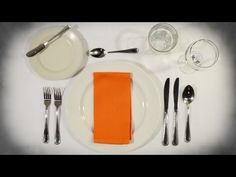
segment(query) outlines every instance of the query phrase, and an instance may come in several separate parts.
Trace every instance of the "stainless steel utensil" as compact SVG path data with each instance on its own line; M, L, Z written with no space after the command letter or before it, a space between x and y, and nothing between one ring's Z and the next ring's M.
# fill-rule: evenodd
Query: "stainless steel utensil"
M43 43L38 45L38 46L26 53L27 58L28 57L32 57L39 53L40 52L41 52L45 49L52 43L58 39L60 37L68 30L72 27L68 26L70 25L66 25L62 30L52 37L47 41Z
M164 118L163 123L164 121L163 129L164 127L163 132L163 139L162 143L165 147L166 146L169 144L168 131L168 111L169 95L169 90L170 80L168 77L165 82L164 89Z
M45 111L44 118L45 116L45 123L43 135L43 141L44 143L48 143L49 141L49 132L48 128L49 122L49 107L51 103L51 92L50 88L46 87L44 87L43 90L44 99Z
M172 144L176 146L176 144L177 146L179 142L178 139L178 118L177 120L178 112L178 103L179 87L179 79L178 77L175 81L174 86L174 94L173 92L174 96L174 124L173 139Z
M60 125L60 109L62 102L62 97L61 90L57 88L54 88L54 104L56 108L56 113L55 111L56 117L56 124L55 139L55 144L57 145L61 143Z
M96 58L101 58L105 56L106 54L111 53L127 53L131 54L138 53L138 48L134 48L122 50L114 51L105 51L105 49L101 48L95 48L88 52L88 54Z
M186 142L190 142L191 138L190 125L190 105L193 100L194 100L195 92L194 94L194 89L191 87L193 86L187 85L184 90L182 96L183 100L186 105L187 109L187 119L185 133L185 140Z

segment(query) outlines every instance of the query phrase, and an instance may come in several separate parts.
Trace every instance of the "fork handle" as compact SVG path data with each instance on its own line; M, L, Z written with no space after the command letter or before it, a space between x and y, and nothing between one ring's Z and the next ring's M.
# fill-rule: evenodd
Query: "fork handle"
M45 122L43 136L43 141L44 143L48 143L49 141L49 132L48 128L49 120L49 110L50 109L46 108L45 113Z
M56 123L55 138L55 144L58 145L61 143L60 127L60 122L59 117L60 119L59 114L59 108L57 108L56 111Z

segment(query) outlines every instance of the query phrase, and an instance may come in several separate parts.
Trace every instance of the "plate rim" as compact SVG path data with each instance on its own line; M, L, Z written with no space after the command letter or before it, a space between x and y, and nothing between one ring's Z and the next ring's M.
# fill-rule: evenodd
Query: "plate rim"
M150 136L150 137L145 140L145 143L140 143L142 144L130 149L122 150L122 146L114 151L110 150L101 150L102 148L100 149L94 148L80 140L76 137L75 136L70 128L69 129L68 121L66 121L65 110L65 104L62 105L62 117L63 123L64 123L67 130L71 136L74 140L75 141L85 147L94 152L100 153L117 154L121 154L136 150L144 146L145 145L154 138L161 129L162 121L161 117L163 117L163 104L161 100L161 99L163 96L163 90L161 82L154 74L154 73L149 70L143 65L139 63L135 62L132 62L128 60L110 60L108 61L101 61L94 63L89 64L88 67L92 66L90 67L96 66L96 64L114 62L122 64L128 64L140 69L148 75L149 78L150 76L150 81L152 81L152 84L155 85L155 89L159 95L160 106L160 123L159 127L158 124L156 127ZM63 100L69 94L68 91L72 87L72 83L80 76L77 76L70 81L64 92L63 97L64 97ZM157 90L157 88L159 88L162 90Z

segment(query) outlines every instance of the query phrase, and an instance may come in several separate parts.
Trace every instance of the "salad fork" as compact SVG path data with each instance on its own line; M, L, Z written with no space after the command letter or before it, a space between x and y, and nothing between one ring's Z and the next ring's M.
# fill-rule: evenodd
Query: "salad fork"
M56 108L56 123L55 138L55 144L57 145L61 143L60 128L60 107L62 103L62 97L61 90L58 88L54 88L54 104Z
M49 120L49 107L51 103L51 91L49 87L44 87L43 90L44 99L45 111L44 118L45 116L45 123L43 135L43 141L44 143L48 143L49 141L49 132L48 128Z

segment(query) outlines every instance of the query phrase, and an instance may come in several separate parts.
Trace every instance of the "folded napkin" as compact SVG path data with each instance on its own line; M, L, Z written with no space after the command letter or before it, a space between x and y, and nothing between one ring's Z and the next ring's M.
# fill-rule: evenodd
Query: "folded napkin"
M131 139L131 73L107 72L93 72L94 96L94 143L115 144L128 144Z

